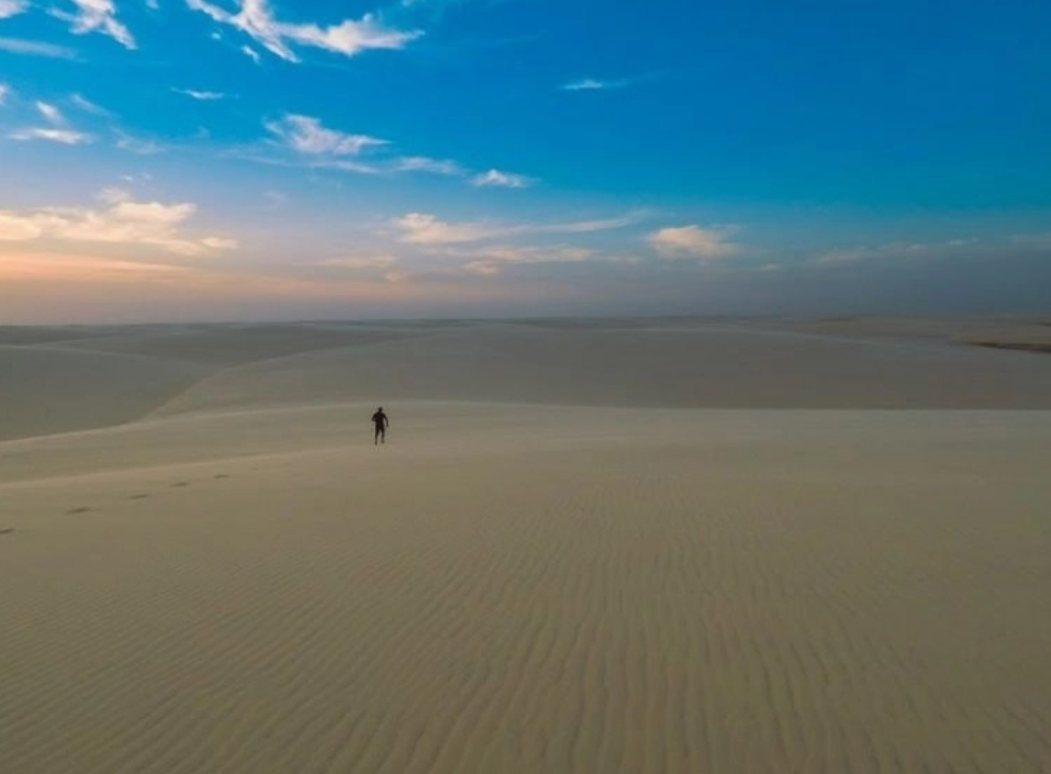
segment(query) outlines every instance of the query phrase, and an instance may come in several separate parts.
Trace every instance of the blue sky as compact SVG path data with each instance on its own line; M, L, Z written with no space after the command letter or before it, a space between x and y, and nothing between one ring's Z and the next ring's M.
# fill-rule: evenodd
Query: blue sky
M1051 283L1051 5L1033 0L998 3L882 0L711 3L571 0L343 0L0 0L0 322L651 313L975 313L1046 311Z

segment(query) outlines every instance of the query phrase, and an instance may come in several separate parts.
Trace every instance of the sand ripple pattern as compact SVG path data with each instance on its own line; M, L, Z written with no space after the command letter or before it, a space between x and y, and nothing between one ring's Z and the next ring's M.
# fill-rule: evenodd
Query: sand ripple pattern
M724 447L646 444L633 448L590 441L568 448L415 454L393 446L380 456L333 451L227 465L221 480L205 465L180 469L184 487L159 491L149 500L102 501L107 492L147 490L142 474L40 487L39 503L91 501L92 511L26 522L0 542L0 771L13 774L318 774L822 772L1045 772L1051 769L1051 659L1049 487L1029 470L1006 482L974 475L989 460L976 451L934 458L921 477L891 455L858 448L847 458L830 448ZM997 510L1003 485L1015 491L1011 513ZM164 497L170 505L151 513L147 504Z

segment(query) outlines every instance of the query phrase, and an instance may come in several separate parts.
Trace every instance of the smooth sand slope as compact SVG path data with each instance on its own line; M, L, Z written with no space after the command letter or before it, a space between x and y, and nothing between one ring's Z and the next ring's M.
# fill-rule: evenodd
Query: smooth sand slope
M8 342L5 363L47 362L47 378L32 389L42 397L59 373L76 380L113 358L135 362L68 412L66 432L0 441L0 773L499 772L1041 772L1051 770L1051 488L1051 411L1012 409L1011 401L1038 403L1051 357L921 341L866 341L706 323L607 323L153 328ZM115 413L103 397L136 377L141 361L165 364L138 405ZM837 380L843 360L900 387L894 409L883 409L853 371ZM374 448L366 419L380 401L394 420L389 445ZM984 410L957 410L961 373L980 383ZM747 354L721 372L696 366L697 354ZM607 362L603 348L630 353L644 373ZM8 418L12 390L3 394L7 436L32 434ZM756 377L780 380L780 391L756 386ZM737 378L736 400L717 405Z

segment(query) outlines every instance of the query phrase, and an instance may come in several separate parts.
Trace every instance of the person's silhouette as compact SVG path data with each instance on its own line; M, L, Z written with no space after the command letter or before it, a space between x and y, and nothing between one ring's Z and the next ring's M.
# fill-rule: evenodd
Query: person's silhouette
M372 421L374 425L374 444L385 443L385 436L387 428L389 425L389 419L381 406L372 416Z

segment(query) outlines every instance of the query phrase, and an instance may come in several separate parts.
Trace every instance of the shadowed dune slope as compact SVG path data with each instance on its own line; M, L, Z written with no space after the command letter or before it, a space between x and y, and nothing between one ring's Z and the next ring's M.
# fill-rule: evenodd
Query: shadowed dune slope
M45 347L0 347L0 440L102 427L137 419L209 373L209 369L191 364L153 358L92 352L81 352Z
M728 328L549 329L503 326L479 326L465 330L383 341L260 362L216 374L166 404L159 413L316 401L433 399L633 407L828 408L1051 408L1051 360L1037 355L924 343L851 340L777 331Z

